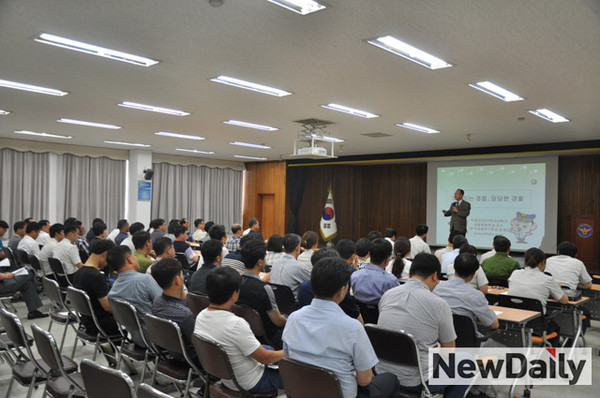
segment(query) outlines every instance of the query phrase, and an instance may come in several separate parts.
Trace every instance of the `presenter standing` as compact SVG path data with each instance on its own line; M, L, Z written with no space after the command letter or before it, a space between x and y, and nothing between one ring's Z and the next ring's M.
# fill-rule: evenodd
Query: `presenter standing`
M466 236L467 228L467 217L469 216L471 207L470 203L464 200L463 201L464 190L460 189L457 189L454 195L455 201L450 206L449 210L442 210L443 214L447 217L451 217L450 224L450 231L457 231L462 233Z

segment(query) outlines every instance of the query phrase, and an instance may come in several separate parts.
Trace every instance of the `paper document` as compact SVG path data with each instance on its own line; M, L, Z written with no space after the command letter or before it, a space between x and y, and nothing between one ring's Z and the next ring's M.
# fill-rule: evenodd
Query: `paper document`
M496 315L497 316L503 313L502 311L494 311Z
M29 273L27 269L25 268L20 268L15 271L12 271L12 273L16 276L24 275L28 275Z
M10 266L10 262L8 258L6 258L0 261L0 267L8 267Z

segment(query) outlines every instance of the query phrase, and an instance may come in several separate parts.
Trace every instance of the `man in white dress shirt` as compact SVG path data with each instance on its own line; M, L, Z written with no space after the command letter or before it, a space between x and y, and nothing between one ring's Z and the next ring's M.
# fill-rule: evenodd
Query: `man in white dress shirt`
M39 256L40 250L39 245L36 241L40 231L40 225L36 222L31 222L27 224L25 234L19 242L18 246L18 250L23 250L32 255L34 254Z
M39 256L40 264L45 275L52 275L52 271L48 259L50 257L54 257L54 251L60 241L64 239L64 225L59 223L55 223L50 228L50 240L41 250Z
M575 258L577 254L578 250L577 246L572 242L565 241L560 243L557 249L558 253L556 256L550 257L546 260L546 267L545 271L551 274L562 287L567 287L571 289L590 289L592 286L592 279L587 270L583 262Z
M65 266L66 272L71 279L74 273L83 265L79 255L79 251L75 243L79 235L79 228L73 224L65 225L64 232L65 238L61 240L54 250L54 257L61 259Z
M428 231L428 226L424 224L418 224L416 227L416 235L410 239L411 247L410 258L414 258L418 253L423 253L432 254L428 244L425 241Z
M456 235L452 240L452 251L447 253L442 256L441 271L444 275L447 271L448 266L454 262L454 260L459 254L460 249L463 245L468 244L466 237L462 235Z
M41 220L37 223L40 225L40 231L38 236L36 240L39 246L43 246L49 242L51 238L49 234L50 224L49 220Z

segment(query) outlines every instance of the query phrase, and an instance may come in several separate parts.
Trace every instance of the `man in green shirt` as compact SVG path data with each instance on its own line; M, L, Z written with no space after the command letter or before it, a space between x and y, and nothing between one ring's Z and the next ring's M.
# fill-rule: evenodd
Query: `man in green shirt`
M509 278L513 271L521 268L519 262L509 256L511 245L511 241L507 238L499 235L494 241L493 245L496 252L496 254L484 260L482 264L482 267L488 279L501 279L506 280Z
M132 236L132 241L136 250L134 255L138 260L140 273L145 273L147 268L155 261L150 256L152 249L152 244L151 237L149 233L145 231L138 231Z

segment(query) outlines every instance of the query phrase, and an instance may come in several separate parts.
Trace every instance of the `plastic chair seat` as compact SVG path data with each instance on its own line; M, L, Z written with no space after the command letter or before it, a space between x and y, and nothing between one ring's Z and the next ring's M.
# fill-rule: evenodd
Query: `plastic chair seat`
M159 361L155 369L159 372L168 375L168 376L178 380L187 380L188 374L190 367L184 362L173 359L167 359L165 360L159 360Z
M139 346L134 343L129 343L121 346L121 353L126 356L138 361L142 361L146 358L146 354L147 350L144 348ZM156 356L148 351L148 358L150 359Z
M249 396L247 394L243 394L237 391L231 389L226 386L221 382L217 382L215 383L211 383L210 388L210 395L216 398L236 398ZM278 391L276 390L271 392L258 394L250 394L254 398L274 398L278 396Z
M412 392L400 390L398 396L396 397L401 398L421 398L421 392Z
M46 384L48 392L50 393L53 398L68 398L71 396L69 394L71 390L71 384L66 378L61 376L48 380ZM84 385L83 380L81 373L74 373L69 376L74 380L80 385ZM84 395L80 395L75 393L70 397L84 397Z
M32 361L29 361L21 363L15 364L12 369L12 375L20 384L24 385L28 385L32 383L34 373L37 369L35 365ZM46 379L46 376L38 371L36 377L36 381L42 381ZM43 366L44 370L48 369L45 364L41 366ZM42 361L39 362L42 364Z
M90 333L83 329L78 329L77 332L77 336L91 343L95 343L99 336L99 342L104 342L108 340L103 336L96 333ZM112 342L117 343L121 341L122 337L121 335L111 335L113 336L109 336L109 338Z
M2 333L1 335L0 333L0 340L2 341L2 345L1 343L0 346L5 345L10 348L13 348L14 346L13 342L11 341L6 333ZM28 334L26 335L28 344L30 347L33 343L33 337Z
M541 336L532 336L532 343L537 344L544 344L544 338ZM557 332L553 332L551 333L546 335L546 340L550 340L555 338L558 337L558 333Z
M70 323L74 323L78 322L76 316L68 311L62 310L53 309L49 311L49 315L51 319L52 320L62 324Z

